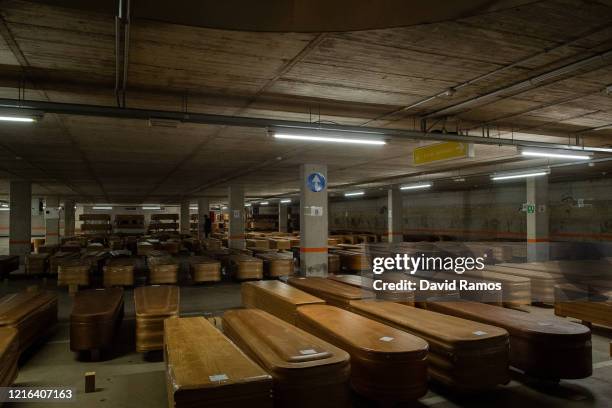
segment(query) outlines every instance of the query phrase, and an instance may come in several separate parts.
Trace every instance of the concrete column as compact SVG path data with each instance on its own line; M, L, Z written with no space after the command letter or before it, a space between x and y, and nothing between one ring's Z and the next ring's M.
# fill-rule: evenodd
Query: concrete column
M544 261L549 260L549 220L548 197L548 176L542 176L527 178L526 183L527 211L527 261Z
M327 184L327 166L318 164L302 164L300 168L300 183L301 187L300 206L300 235L301 239L300 246L300 275L305 276L327 276L328 270L327 248L328 242L328 207Z
M25 261L25 255L30 253L31 249L31 216L32 218L31 183L28 181L10 181L10 204L9 227L9 253L12 255L19 255L22 263Z
M46 209L45 210L45 244L50 245L55 245L59 244L59 197L46 197L45 200Z
M190 234L190 204L189 200L183 200L180 205L180 234Z
M75 236L75 201L71 200L64 200L64 236L66 237Z
M288 222L288 208L290 204L284 204L279 202L278 207L279 221L278 219L279 228L279 232L287 232L288 230L287 226Z
M388 190L388 240L390 243L403 242L403 209L402 196L399 187L394 187Z
M199 239L203 239L204 237L205 215L209 215L209 198L203 197L198 199L198 227Z
M238 249L243 249L246 247L245 234L244 201L244 188L240 185L233 185L228 188L228 199L229 203L228 205L229 217L228 240L228 244L229 248Z

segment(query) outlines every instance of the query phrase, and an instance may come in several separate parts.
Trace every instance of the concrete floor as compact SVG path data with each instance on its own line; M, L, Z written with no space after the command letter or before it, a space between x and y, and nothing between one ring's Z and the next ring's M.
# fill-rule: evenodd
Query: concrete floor
M152 355L147 359L134 351L134 309L132 291L128 289L125 294L125 318L116 341L115 350L99 362L81 361L69 348L69 317L72 301L65 288L57 289L54 281L48 280L47 289L57 290L59 298L59 326L56 332L44 343L28 352L23 359L15 386L62 386L75 388L77 395L77 403L55 403L54 406L154 408L167 406L167 400L163 362L160 355ZM453 395L432 385L433 390L412 406L434 406L438 408L463 407L510 407L515 408L538 407L612 407L612 361L609 356L609 343L612 338L612 329L594 327L593 332L593 352L594 372L592 377L583 380L563 381L557 387L547 387L543 384L534 384L518 376L507 385L498 387L489 392L467 397ZM181 287L181 315L220 315L225 310L241 306L239 284L223 283L214 285ZM29 285L42 283L40 281L15 278L1 287L3 294L22 290ZM84 372L96 371L98 391L94 393L84 394ZM552 309L530 307L531 313L549 315L553 313ZM34 403L5 404L5 406L27 408L42 405ZM371 405L355 397L354 406L362 408Z

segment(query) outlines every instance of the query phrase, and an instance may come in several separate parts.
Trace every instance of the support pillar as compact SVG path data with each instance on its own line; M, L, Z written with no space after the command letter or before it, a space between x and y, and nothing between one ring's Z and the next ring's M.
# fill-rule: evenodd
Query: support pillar
M59 197L46 197L45 200L46 207L45 212L45 245L59 245Z
M190 204L189 200L183 200L180 205L180 233L185 235L190 234Z
M301 191L300 202L300 272L301 276L327 276L328 270L328 257L327 253L328 239L328 207L327 184L327 166L319 164L302 164L300 168Z
M403 242L403 209L402 196L399 187L394 187L388 190L388 242L390 243Z
M204 230L205 228L205 223L206 219L205 216L209 216L209 198L203 197L198 199L198 228L199 238L201 239L205 238Z
M278 231L281 232L287 232L288 230L288 210L289 204L284 204L279 202L278 207L278 213L279 217L278 222Z
M71 200L64 200L64 237L70 237L75 235L75 201Z
M10 204L9 227L9 253L12 255L19 255L22 263L25 261L25 255L30 253L31 249L31 219L32 215L31 188L31 183L28 181L11 181L10 186Z
M529 262L536 261L544 261L549 260L549 220L548 197L548 176L541 176L527 178L526 183L527 209L527 259Z
M243 249L246 247L245 234L244 203L244 188L240 185L233 185L228 188L228 202L229 217L228 240L228 245L230 249Z

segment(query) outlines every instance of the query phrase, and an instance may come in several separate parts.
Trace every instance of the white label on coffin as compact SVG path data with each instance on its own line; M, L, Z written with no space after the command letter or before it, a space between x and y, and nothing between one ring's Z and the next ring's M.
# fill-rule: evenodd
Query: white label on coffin
M480 331L474 331L473 334L479 336L486 335L487 333L488 332Z
M218 375L213 375L209 376L210 381L213 382L215 382L227 380L230 378L225 374L216 374Z
M390 342L395 339L392 337L385 336L383 337L382 337L378 340L385 342Z
M310 355L318 353L313 349L303 349L305 350L300 350L300 353L303 355Z

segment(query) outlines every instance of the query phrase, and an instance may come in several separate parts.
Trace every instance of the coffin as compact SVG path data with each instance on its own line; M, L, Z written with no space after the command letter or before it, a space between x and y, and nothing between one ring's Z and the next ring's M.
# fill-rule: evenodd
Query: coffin
M108 260L106 266L103 267L104 278L103 278L105 287L118 286L134 286L134 278L135 260L131 258L113 258Z
M0 255L0 278L7 276L12 272L19 269L19 256L13 255Z
M179 288L175 286L163 285L165 286L151 286L139 287L134 290L134 300L136 320L136 352L145 352L163 349L164 319L178 317L179 313Z
M543 318L524 312L468 301L448 301L441 300L426 302L427 309L503 328L510 333L510 365L532 376L550 379L569 379L584 378L592 375L591 332L587 327L555 317Z
M482 279L483 281L498 282L502 284L501 299L505 307L518 307L531 304L531 281L529 278L511 275L490 271L487 269L480 271L475 270L471 271L466 271L462 276Z
M221 280L221 265L219 261L206 257L189 257L189 263L193 281L198 283L203 282L217 282Z
M502 290L486 290L488 289L482 290L461 289L460 281L464 281L471 285L485 284L492 283L485 280L469 276L461 275L450 272L426 271L417 271L413 276L430 281L431 282L442 283L446 281L451 282L456 282L457 290L462 299L494 304L502 306Z
M277 238L270 238L268 239L269 243L269 248L273 249L284 250L290 250L291 248L291 241L287 239Z
M72 260L67 260L61 263L58 267L58 275L57 286L88 286L90 283L90 275L91 265L89 262L79 259L74 259Z
M346 274L334 275L330 274L327 278L335 281L348 285L363 289L363 290L372 291L377 299L402 303L413 306L414 304L414 291L400 291L382 290L374 291L374 279L369 278L359 275L344 275Z
M226 337L203 317L167 319L164 324L164 358L166 366L166 377L169 403L169 407L187 408L192 407L223 408L242 408L246 407L263 408L271 408L273 404L272 393L272 379L266 372L251 360Z
M82 291L76 294L70 319L70 347L72 351L102 350L111 348L112 342L116 329L120 324L123 317L123 288L108 288Z
M301 408L319 407L324 408L349 407L348 381L350 372L349 355L344 351L264 311L256 309L229 310L223 314L223 332L252 359L268 372L273 378L274 407Z
M248 282L242 283L241 287L242 305L247 308L257 308L265 311L291 324L296 324L296 318L297 308L302 305L319 304L325 304L325 301L279 281L272 281L264 281Z
M431 378L459 392L473 392L494 387L498 384L506 384L509 380L509 336L506 330L493 326L396 303L383 301L352 301L351 311L422 338L429 344L428 367Z
M142 256L147 256L155 249L154 245L148 242L138 242L137 245L137 255Z
M531 293L533 302L537 302L552 303L554 300L554 285L563 283L567 283L563 276L546 272L539 271L499 265L486 266L487 271L530 279Z
M216 250L221 249L221 242L219 239L211 238L206 238L201 240L201 246L206 250Z
M25 261L26 269L26 274L31 275L38 275L46 273L50 254L46 253L42 253L40 254L30 254L26 255Z
M236 280L263 279L263 260L242 254L234 254L229 257L229 261L230 269Z
M180 265L176 259L167 255L161 256L148 256L147 261L149 268L149 284L176 284L178 281L178 276Z
M58 313L57 296L49 292L18 292L20 293L10 294L0 298L0 327L8 327L16 329L18 333L18 341L20 352L21 352L50 333L55 327L57 323Z
M297 288L324 300L328 304L348 309L350 300L358 300L372 299L376 296L370 291L368 291L325 278L317 277L289 277L288 283Z
M294 270L293 256L291 253L271 252L264 253L260 253L256 254L256 257L263 260L264 274L270 278L276 278L282 276L292 275Z
M0 387L7 387L11 385L17 377L18 371L17 365L19 356L20 355L18 341L18 333L16 329L8 327L0 327Z
M372 267L371 259L366 254L362 252L343 250L335 250L334 253L340 257L341 268L345 270L358 272L363 271L370 271Z
M257 248L268 249L270 248L270 244L268 240L266 239L247 239L246 242L246 247L249 248Z
M70 263L79 258L79 254L72 252L65 252L59 251L61 252L57 252L50 256L49 261L49 273L54 274L58 274L59 266L65 263Z
M340 257L336 254L334 254L328 253L328 273L333 274L339 273L341 269L340 264Z
M424 395L427 391L427 343L418 337L351 312L328 305L310 305L298 307L297 326L302 329L350 353L351 363L350 385L356 392L368 398L384 402L398 402L414 400Z
M569 317L581 320L584 322L592 323L612 327L612 290L604 288L590 287L587 285L579 285L565 284L555 286L555 315L563 317Z

